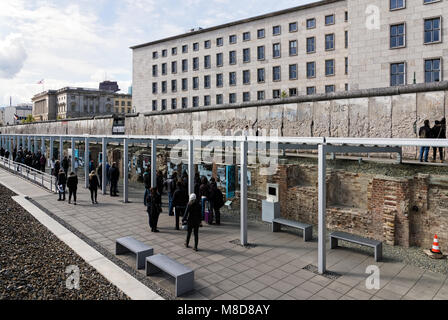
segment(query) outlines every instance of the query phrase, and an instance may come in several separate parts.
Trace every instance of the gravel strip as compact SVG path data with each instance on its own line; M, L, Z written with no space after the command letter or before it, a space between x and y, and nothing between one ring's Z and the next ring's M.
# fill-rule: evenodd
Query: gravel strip
M162 297L166 300L174 300L176 299L170 292L165 289L158 286L158 285L126 263L118 258L108 250L86 236L75 228L62 219L51 212L33 199L29 198L28 200L41 210L77 236L104 256L146 286Z
M0 184L0 299L11 300L96 300L130 300L125 294L107 280L92 267L88 264L71 249L11 198L15 194ZM67 267L72 265L78 267L80 272L79 289L67 289L66 282L69 275L65 273Z

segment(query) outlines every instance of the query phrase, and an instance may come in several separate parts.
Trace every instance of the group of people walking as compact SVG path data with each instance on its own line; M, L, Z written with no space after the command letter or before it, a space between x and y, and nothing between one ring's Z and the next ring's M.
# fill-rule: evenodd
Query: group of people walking
M198 251L199 229L202 225L203 219L209 224L213 224L214 217L217 225L220 225L220 209L224 204L223 195L217 186L215 179L211 177L210 183L206 177L200 178L198 172L195 176L195 182L194 193L188 195L188 175L184 172L180 178L175 171L167 180L163 179L163 174L159 171L156 177L156 186L151 188L151 179L150 170L148 166L143 175L143 179L145 186L144 204L147 210L151 232L159 232L157 225L160 213L162 212L161 205L161 197L163 190L167 190L168 200L168 215L175 217L175 229L180 231L180 219L182 216L182 225L187 231L187 236L185 246L189 247L190 238L193 232L195 240L194 250Z
M18 149L15 146L11 153L7 150L2 147L0 149L0 156L9 159L12 155L12 160L17 163L20 163L40 171L45 172L46 165L47 159L44 154L39 151L35 153L27 149L23 149L21 144Z
M446 139L446 119L444 118L440 120L436 120L433 127L430 126L430 120L425 120L423 126L419 130L419 137L425 139L425 138L430 139ZM428 162L430 147L420 147L420 153L419 158L420 162ZM440 162L444 163L444 148L440 147L433 147L433 156L432 161L436 163L437 148L439 152L439 158Z
M69 163L68 157L64 157L61 164L59 160L54 160L54 165L52 162L52 173L55 177L56 188L58 191L59 197L58 201L65 201L66 188L68 188L69 196L68 203L71 203L72 196L74 201L74 205L76 205L78 179L77 174L73 171L68 175L67 175ZM92 204L98 204L97 198L98 192L98 188L101 188L102 167L100 163L96 171L92 160L89 164L90 173L88 179L89 188ZM117 164L114 162L110 168L108 178L110 185L110 195L113 197L118 196L118 187L117 187L120 174Z

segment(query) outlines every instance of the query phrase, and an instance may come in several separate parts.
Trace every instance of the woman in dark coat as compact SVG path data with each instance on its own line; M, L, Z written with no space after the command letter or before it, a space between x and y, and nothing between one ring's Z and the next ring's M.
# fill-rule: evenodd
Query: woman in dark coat
M157 228L157 226L159 215L162 211L161 206L161 198L156 188L152 188L150 189L150 193L148 196L146 200L147 206L147 211L149 219L149 225L151 229L151 232L160 232Z
M59 197L58 201L65 201L65 195L66 181L66 177L65 173L63 169L60 169L57 180L59 193ZM63 197L61 200L61 196Z
M78 178L76 174L73 172L72 171L67 179L67 186L69 190L69 198L68 202L70 205L72 196L73 194L74 204L75 206L76 204L76 195L78 182Z
M193 192L189 198L190 200L188 204L182 221L187 224L188 229L187 234L185 245L188 249L191 235L192 231L194 231L195 245L193 250L198 251L198 238L199 226L201 222L201 208L200 204L196 200L196 196Z
M91 196L92 204L98 203L97 200L97 192L99 185L99 180L94 170L92 170L89 176L89 188Z

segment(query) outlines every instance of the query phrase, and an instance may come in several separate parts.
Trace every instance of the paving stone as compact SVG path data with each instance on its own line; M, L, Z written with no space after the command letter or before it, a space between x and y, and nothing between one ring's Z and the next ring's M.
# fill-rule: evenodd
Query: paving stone
M297 300L304 300L308 299L313 296L313 293L310 292L304 289L299 286L300 287L297 287L288 292L287 294Z
M248 289L252 291L253 292L258 292L262 290L268 286L268 285L264 283L257 280L253 280L243 285L243 286Z
M226 292L230 291L230 290L234 289L240 285L228 279L226 279L214 285L219 288Z
M215 286L209 286L199 291L200 294L206 297L208 298L206 299L212 299L225 293L224 291Z
M253 294L254 292L244 287L240 286L228 292L227 293L237 298L238 299L243 299Z
M269 287L264 289L259 292L258 293L268 299L273 300L278 299L281 295L282 297L283 293L271 287Z
M372 295L360 290L354 288L350 290L346 295L351 297L357 300L369 300L372 296Z

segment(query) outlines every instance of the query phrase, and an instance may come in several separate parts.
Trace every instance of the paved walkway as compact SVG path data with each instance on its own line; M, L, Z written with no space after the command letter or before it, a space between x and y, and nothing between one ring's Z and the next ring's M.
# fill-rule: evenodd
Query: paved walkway
M68 223L86 236L113 253L115 248L115 239L125 236L132 236L152 246L156 253L162 253L171 257L195 270L195 290L181 299L378 299L448 299L448 284L447 275L432 272L399 262L391 261L375 263L373 257L350 249L327 250L327 269L342 275L335 280L314 273L303 268L311 264L317 266L317 240L304 243L301 237L292 232L271 233L268 225L257 223L249 223L248 232L249 243L257 245L252 248L245 248L230 242L239 239L239 223L224 220L222 226L205 226L200 229L198 253L184 247L185 231L174 231L174 217L168 217L166 207L159 220L159 233L150 233L147 215L138 192L131 192L131 203L123 204L120 197L98 196L99 205L91 205L87 189L79 188L78 206L57 201L57 196L42 190L22 179L13 177L0 168L0 179L5 179L19 191L30 196L41 205ZM367 276L366 268L371 265L377 265L380 269L380 289L366 289ZM163 275L149 278L173 293L173 282ZM134 268L135 262L132 256L118 256L122 260Z

